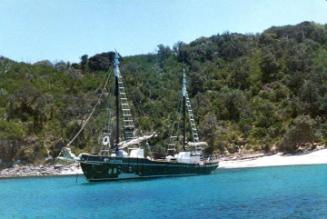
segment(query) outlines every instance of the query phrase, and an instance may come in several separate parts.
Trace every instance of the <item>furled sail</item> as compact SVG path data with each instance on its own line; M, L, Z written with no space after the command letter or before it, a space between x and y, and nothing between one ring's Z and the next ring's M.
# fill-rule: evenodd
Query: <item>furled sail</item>
M119 149L123 149L129 146L136 145L138 145L145 141L146 141L152 138L158 136L156 135L158 134L154 133L150 135L146 135L139 137L129 140L123 141L118 144L119 148Z
M197 147L207 147L208 146L207 142L188 142L187 144L188 146Z

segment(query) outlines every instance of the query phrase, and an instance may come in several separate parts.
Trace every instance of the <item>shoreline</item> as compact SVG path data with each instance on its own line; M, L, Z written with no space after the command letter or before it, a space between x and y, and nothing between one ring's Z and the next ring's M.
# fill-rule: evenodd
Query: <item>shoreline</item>
M230 169L256 168L265 167L291 166L312 165L327 164L327 148L322 149L318 149L311 151L303 153L291 155L287 154L278 153L274 154L269 154L259 153L244 155L237 155L219 158L219 166L217 170ZM41 177L71 176L78 176L83 175L82 171L78 163L75 163L67 165L41 165L37 166L31 165L14 165L13 167L0 170L0 179L13 179L18 178Z

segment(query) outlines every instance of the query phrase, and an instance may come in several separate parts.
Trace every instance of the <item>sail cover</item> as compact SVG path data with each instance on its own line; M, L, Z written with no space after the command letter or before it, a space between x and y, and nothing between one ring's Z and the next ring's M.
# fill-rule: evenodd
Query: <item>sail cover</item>
M154 133L150 135L146 135L139 137L129 140L120 142L118 146L119 146L119 149L122 149L132 145L137 145L147 140L157 136L157 135L158 134Z
M202 146L203 147L207 147L208 146L207 142L188 142L187 144L190 146L197 147Z

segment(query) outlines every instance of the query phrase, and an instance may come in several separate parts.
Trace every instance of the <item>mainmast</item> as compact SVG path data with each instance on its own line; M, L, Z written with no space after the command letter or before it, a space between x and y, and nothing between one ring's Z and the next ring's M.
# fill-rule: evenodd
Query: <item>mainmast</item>
M116 137L115 142L116 152L117 152L119 148L118 144L119 144L120 131L119 116L120 118L119 111L119 79L120 75L119 64L119 56L117 52L115 52L114 62L114 66L115 84L115 94L116 116Z
M188 115L191 129L192 137L193 142L198 142L199 140L198 131L196 125L192 108L190 100L187 92L186 85L186 79L185 70L183 73L183 88L182 92L183 96L183 104L184 122L184 137L185 135L186 127L185 122L186 124L186 110Z
M189 145L193 145L195 147L193 151L196 155L202 154L203 146L203 141L201 144L199 141L199 137L198 132L195 121L193 111L192 109L190 100L187 92L186 85L186 81L185 70L183 73L183 88L182 92L183 96L183 106L184 120L184 124L183 126L184 130L183 136L184 134L184 140L183 144L184 148L186 143L186 138L185 134L186 130L186 110L188 111L188 115L189 119L193 142L188 142Z
M183 137L182 141L183 150L186 151L186 144L191 145L189 144L199 143L199 138L195 120L189 97L187 91L187 85L185 69L183 69L182 90L182 112L178 115L182 115L182 138ZM167 151L167 155L170 155L176 152L176 143L177 135L170 135L170 140L169 142ZM192 136L192 141L188 142L187 141L186 134L187 128L186 123L189 122ZM196 144L195 152L196 150L197 152L202 150L202 148L200 148L199 144ZM180 119L181 117L179 117L178 122L178 128L180 128L179 123L180 125ZM188 116L188 120L187 122L187 118Z

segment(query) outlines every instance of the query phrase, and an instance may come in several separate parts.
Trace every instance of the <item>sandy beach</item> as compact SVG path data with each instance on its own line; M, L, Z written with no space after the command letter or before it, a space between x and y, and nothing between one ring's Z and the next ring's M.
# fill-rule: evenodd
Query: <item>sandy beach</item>
M272 155L267 155L261 154L247 157L243 158L222 158L219 164L219 168L241 168L262 167L275 166L298 165L304 165L323 164L327 164L327 149L322 149L300 154L292 155L287 155L279 153Z

